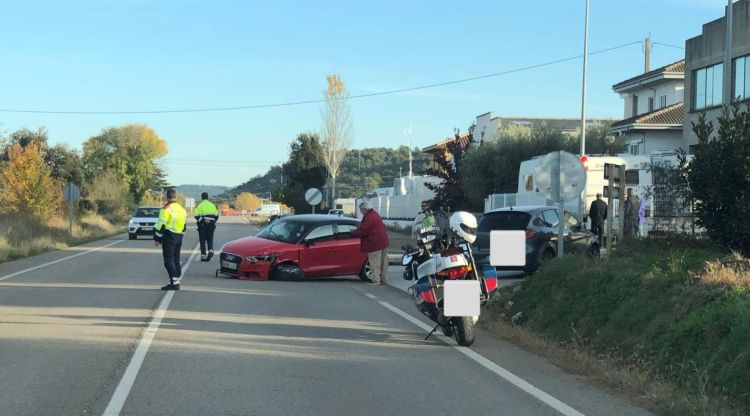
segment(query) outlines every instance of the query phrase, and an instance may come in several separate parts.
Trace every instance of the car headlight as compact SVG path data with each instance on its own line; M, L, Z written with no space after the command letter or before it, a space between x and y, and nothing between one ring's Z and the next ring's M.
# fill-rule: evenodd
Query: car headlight
M262 262L270 262L274 260L275 256L269 254L269 255L248 256L244 258L249 262L251 263Z

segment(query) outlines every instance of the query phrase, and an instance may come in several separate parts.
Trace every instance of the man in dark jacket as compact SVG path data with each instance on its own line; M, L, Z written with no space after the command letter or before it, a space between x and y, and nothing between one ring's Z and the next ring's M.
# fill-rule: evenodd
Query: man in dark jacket
M390 243L388 238L387 231L380 215L374 210L369 202L362 202L359 206L363 218L358 228L352 231L351 236L361 238L361 251L368 253L368 258L372 275L371 284L385 284L387 280L387 274L389 262L388 255L388 248Z
M596 196L596 200L592 202L589 212L589 216L591 220L591 232L598 236L600 245L603 244L604 222L607 218L607 213L608 205L601 199L603 194L599 193Z

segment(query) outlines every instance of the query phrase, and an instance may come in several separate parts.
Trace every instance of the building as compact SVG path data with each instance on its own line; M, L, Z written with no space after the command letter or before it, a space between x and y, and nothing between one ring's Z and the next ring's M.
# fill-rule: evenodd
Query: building
M476 120L471 128L476 144L480 144L486 141L490 141L495 139L499 130L511 127L545 128L557 129L570 134L579 134L581 122L580 118L561 118L539 117L512 117L494 116L492 112L487 112L476 117ZM599 124L610 124L615 120L601 119L586 119L587 126Z
M657 151L673 151L683 146L683 105L685 70L685 60L680 61L652 70L614 85L613 90L624 100L624 119L611 124L613 133L624 138L625 152L635 155L647 155Z
M431 154L433 158L428 165L428 169L439 169L440 167L436 161L441 158L448 162L451 158L451 155L448 151L448 144L452 143L458 140L463 148L466 148L471 145L473 139L471 133L466 133L462 134L459 134L455 137L445 139L438 143L424 148L421 150L425 153Z
M715 132L717 128L716 119L722 114L722 105L730 102L735 103L750 100L750 0L739 0L732 5L732 30L730 58L732 64L727 66L727 16L730 8L725 7L725 16L703 25L702 34L686 41L685 63L684 125L683 130L684 146L691 155L694 151L694 147L698 142L698 138L692 130L691 123L697 122L701 113L705 112L708 120L714 121Z

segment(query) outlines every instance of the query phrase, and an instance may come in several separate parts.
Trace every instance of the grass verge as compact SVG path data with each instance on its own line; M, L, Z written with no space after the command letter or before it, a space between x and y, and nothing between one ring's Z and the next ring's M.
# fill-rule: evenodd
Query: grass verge
M0 219L0 262L10 261L15 259L27 257L53 250L58 250L123 233L126 231L126 226L113 224L105 218L95 215L89 215L81 218L73 225L73 237L68 236L68 225L67 220L60 218L53 218L47 223L43 223L24 216L16 215L2 215Z
M572 256L554 260L518 286L501 291L495 301L487 306L481 325L504 338L549 358L567 370L586 377L661 415L750 415L750 395L746 388L750 380L750 279L748 263L734 255L728 257L707 243L648 240L624 247L611 257L600 259Z

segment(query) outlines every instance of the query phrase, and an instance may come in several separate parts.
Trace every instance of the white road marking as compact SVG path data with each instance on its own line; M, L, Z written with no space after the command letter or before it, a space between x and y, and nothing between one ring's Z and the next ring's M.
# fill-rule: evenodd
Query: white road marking
M102 416L119 416L122 409L135 381L137 375L154 338L175 294L175 291L167 291L155 312L138 345L109 403ZM199 253L199 245L196 245L191 255L182 269L182 277L184 277L197 254Z
M366 296L372 299L377 299L377 297L369 293L365 293Z
M0 277L0 281L2 281L22 274L52 265L66 261L71 259L103 249L125 241L126 240L117 240L117 241L79 253L56 260L42 264L13 273Z
M442 335L436 334L432 334L445 343L450 345L455 349L520 389L544 403L564 416L584 416L583 414L550 395L507 370L468 348L450 344L450 339ZM378 303L427 332L430 332L433 328L387 302L379 301Z

